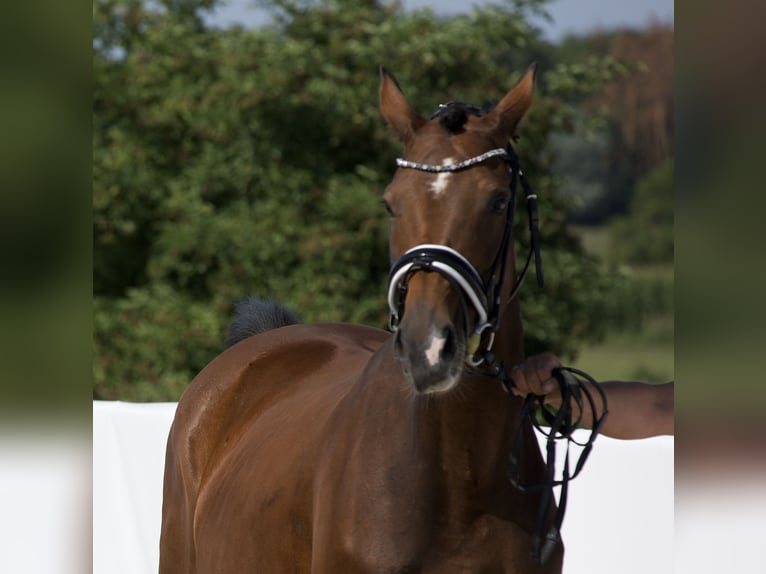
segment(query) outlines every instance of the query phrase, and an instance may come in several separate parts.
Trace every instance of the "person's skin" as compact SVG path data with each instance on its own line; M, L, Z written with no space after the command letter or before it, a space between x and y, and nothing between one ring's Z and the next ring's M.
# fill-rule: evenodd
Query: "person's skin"
M635 439L674 434L674 383L654 384L634 382L607 381L599 383L607 398L608 415L601 429L601 434L621 439ZM558 384L553 377L552 370L562 365L554 353L546 352L528 358L525 362L512 368L510 374L514 384L512 391L515 395L523 397L530 393L545 395L545 402L557 409L561 404L561 397ZM582 425L590 428L593 420L591 411L587 407L582 415ZM580 415L579 410L573 400L572 407L574 416ZM600 400L595 399L597 408L601 408ZM591 390L594 397L598 396L597 391ZM600 410L595 416L601 416Z

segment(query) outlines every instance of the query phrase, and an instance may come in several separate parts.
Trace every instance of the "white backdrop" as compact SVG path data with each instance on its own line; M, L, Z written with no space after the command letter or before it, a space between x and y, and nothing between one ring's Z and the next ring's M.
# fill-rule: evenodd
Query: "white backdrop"
M569 497L562 533L566 547L564 574L660 574L673 572L673 477L674 442L671 436L635 441L622 441L599 436L582 474L570 484ZM168 433L176 407L174 403L135 404L95 401L93 407L93 574L145 574L157 572L165 446Z

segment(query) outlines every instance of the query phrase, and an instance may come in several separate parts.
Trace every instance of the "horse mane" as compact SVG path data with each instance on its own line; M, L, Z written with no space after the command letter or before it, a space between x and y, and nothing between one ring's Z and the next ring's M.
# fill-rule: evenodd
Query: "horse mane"
M431 115L430 119L438 118L441 126L451 135L462 133L469 114L479 117L486 115L495 106L496 102L488 101L481 107L476 106L457 101L453 101L445 104L440 104L436 111Z
M276 301L260 299L253 297L249 297L235 304L235 315L229 327L228 334L225 344L227 348L251 336L288 325L301 323L300 319L292 312Z

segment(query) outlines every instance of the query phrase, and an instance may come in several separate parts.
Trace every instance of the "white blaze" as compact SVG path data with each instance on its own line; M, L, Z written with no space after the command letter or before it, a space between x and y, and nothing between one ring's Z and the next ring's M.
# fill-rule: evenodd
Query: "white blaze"
M452 174L451 172L443 172L438 174L435 181L431 184L431 188L435 195L439 195L446 189L449 179ZM442 163L442 165L450 165L454 163L454 160L451 158L445 158Z

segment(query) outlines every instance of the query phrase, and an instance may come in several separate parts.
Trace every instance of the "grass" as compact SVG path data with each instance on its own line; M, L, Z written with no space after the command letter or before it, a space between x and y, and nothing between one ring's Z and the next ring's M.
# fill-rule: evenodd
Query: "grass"
M584 345L573 365L589 373L598 380L629 380L653 382L664 382L674 379L674 319L672 311L645 315L642 327L636 331L614 331L609 333L602 343ZM572 229L581 239L586 251L603 260L608 252L608 234L605 227L578 227ZM669 281L672 286L674 266L665 264L628 268L628 275L637 279L661 279Z
M576 361L577 367L587 372L598 380L630 380L652 382L665 382L674 379L674 354L672 345L652 343L636 343L624 334L616 334L608 337L606 341L600 344L588 346L582 349Z

